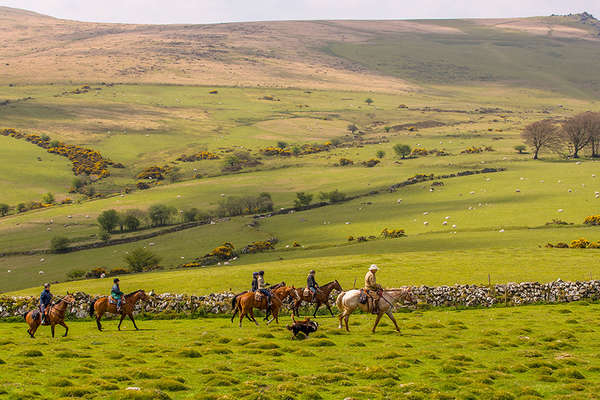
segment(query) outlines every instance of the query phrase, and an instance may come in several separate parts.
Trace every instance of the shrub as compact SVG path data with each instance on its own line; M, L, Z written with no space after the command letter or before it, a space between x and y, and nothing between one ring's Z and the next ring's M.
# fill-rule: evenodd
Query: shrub
M297 192L296 195L297 199L294 201L295 207L298 207L307 206L311 203L313 199L313 195L303 192Z
M153 226L160 226L165 225L171 220L172 216L176 213L176 209L174 207L170 207L162 204L157 204L150 207L148 211L148 216Z
M114 268L109 271L108 275L111 276L121 275L130 273L131 272L127 269L119 267L115 268Z
M67 277L70 279L78 279L83 277L83 276L87 273L83 270L75 269L77 270L73 270L67 273Z
M346 194L345 194L337 189L331 192L320 192L319 196L321 200L326 201L328 201L332 203L340 202L346 199Z
M151 166L138 173L136 176L137 179L144 179L163 180L165 177L165 175L168 171L166 167L155 166Z
M380 160L376 159L370 159L370 160L362 162L362 165L369 168L373 167L380 163Z
M413 148L410 153L411 158L412 157L423 156L427 156L429 153L429 151L424 148Z
M347 130L351 132L353 135L357 130L358 132L358 128L356 124L350 124L347 126Z
M131 271L136 272L142 272L148 270L153 269L158 266L161 259L156 255L150 251L146 249L140 248L136 248L124 257L124 259L130 268Z
M107 231L103 229L101 229L99 235L100 240L107 242L106 241L110 240L111 236L110 232Z
M97 267L87 272L85 275L86 278L99 278L106 275L107 272L106 269L105 269L101 267Z
M587 248L590 244L590 242L584 238L580 238L570 242L569 247L570 248Z
M19 203L16 207L16 208L19 213L24 212L27 210L25 203Z
M405 144L397 144L395 145L394 145L393 149L397 156L398 156L402 159L404 159L410 154L411 150L410 146Z
M97 220L102 229L109 233L112 232L119 223L119 216L116 210L113 209L109 210L105 210L98 216Z
M42 198L43 202L47 204L53 204L55 201L54 195L52 193L48 192Z
M277 147L269 146L269 147L262 149L261 152L262 153L268 156L279 156L288 157L292 155L292 151L283 147Z
M367 98L366 100L365 98L365 104L366 102L369 106L370 105L375 101L371 98Z
M385 154L386 154L385 151L381 150L378 150L376 153L376 157L380 159L384 158ZM388 126L387 128L389 128Z
M585 217L584 222L584 224L595 225L600 225L600 215L593 215Z
M5 216L8 214L9 210L9 205L4 203L0 203L0 216Z
M207 151L201 151L201 152L193 154L189 156L183 155L176 159L179 161L188 162L192 162L202 160L212 160L219 159L219 156L217 154Z
M278 241L275 239L264 241L257 241L247 245L241 251L242 254L251 254L261 252L268 250L274 249L273 244ZM299 246L293 246L298 247Z
M74 177L72 181L72 187L73 191L78 191L86 184L86 180L80 177Z
M277 147L281 149L283 149L287 147L289 145L284 141L278 141L277 143Z
M351 160L346 158L340 158L340 159L338 163L339 166L345 166L352 165L355 163Z
M349 236L348 236L347 240L350 241L354 241L355 238L351 235Z
M196 221L197 216L199 212L200 211L196 208L192 208L190 209L184 210L183 215L184 221L187 222L191 222Z
M69 242L70 242L68 238L63 236L55 236L51 239L50 248L51 252L55 253L59 253L64 252L68 249Z
M227 242L222 245L217 247L207 254L205 257L215 257L219 259L220 260L228 260L234 257L235 256L234 247L231 243Z
M404 229L392 229L384 228L381 234L382 237L387 238L397 238L404 237L406 236L405 231Z

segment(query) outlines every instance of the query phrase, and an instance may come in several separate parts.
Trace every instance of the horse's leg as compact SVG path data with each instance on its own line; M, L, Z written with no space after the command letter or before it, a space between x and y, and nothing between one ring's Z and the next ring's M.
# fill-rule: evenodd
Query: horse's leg
M322 304L318 301L317 301L314 313L313 312L313 317L316 318L316 314L321 305Z
M125 315L123 312L121 315L120 321L118 325L118 329L120 332L120 327L125 316Z
M242 322L245 315L245 311L242 309L240 312L240 317L239 326L241 329L242 325Z
M53 339L55 335L54 336L55 332L55 325L52 321L51 324L51 334Z
M68 327L65 323L66 322L62 321L58 323L66 329L64 330L66 330L64 335L62 336L65 337L66 337L68 333L69 328Z
M346 331L349 332L349 326L348 324L350 313L346 311L345 313L346 313L345 317L344 318Z
M255 326L259 326L259 325L255 318L253 313L253 309L251 308L250 307L249 313L251 317L251 320L257 325Z
M128 314L128 315L132 322L136 330L140 330L139 329L136 324L134 319L132 313Z
M391 319L394 324L397 331L400 332L400 329L395 318L392 313L391 309L387 311L386 312L387 316Z
M329 302L326 302L325 304L327 308L330 312L332 317L334 316L334 314L329 304Z
M338 329L342 329L342 322L344 315L344 311L340 311L340 313L338 317L339 321Z
M377 315L374 325L372 329L372 333L375 333L376 328L384 312L380 311L379 312Z

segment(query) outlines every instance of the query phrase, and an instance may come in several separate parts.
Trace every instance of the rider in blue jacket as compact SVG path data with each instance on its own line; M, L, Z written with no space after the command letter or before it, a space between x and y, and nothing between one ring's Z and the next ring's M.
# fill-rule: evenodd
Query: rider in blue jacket
M51 293L50 292L50 285L51 284L48 283L44 284L44 289L41 294L40 297L40 303L39 305L42 316L42 324L46 324L46 311L47 309L50 305L53 297Z
M111 290L111 297L117 301L117 312L120 312L121 307L122 303L122 297L124 293L120 290L119 283L120 280L116 277L113 282L115 282L114 283Z

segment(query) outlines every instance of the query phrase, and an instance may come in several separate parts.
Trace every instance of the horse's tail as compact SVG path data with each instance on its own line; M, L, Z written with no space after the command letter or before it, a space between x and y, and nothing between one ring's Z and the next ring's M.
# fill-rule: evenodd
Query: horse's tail
M94 300L90 303L89 312L90 317L93 317L95 312L95 304L97 300L98 299Z
M22 315L25 320L27 319L27 315L29 314L29 311L26 312L22 314Z
M343 291L337 296L336 301L336 305L339 311L342 312L342 300L346 292Z
M239 295L235 295L232 299L231 305L231 309L234 310L236 309L237 301L237 299Z

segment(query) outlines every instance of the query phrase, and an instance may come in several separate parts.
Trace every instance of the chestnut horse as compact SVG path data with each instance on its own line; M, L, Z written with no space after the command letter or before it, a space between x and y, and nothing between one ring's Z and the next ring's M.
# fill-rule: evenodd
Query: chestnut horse
M239 327L241 327L244 316L249 320L254 322L258 327L258 322L256 321L253 313L253 309L256 308L263 310L267 310L267 298L263 295L258 302L255 296L255 292L249 292L236 296L232 301L232 308L234 312L231 319L232 323L235 316L239 311L240 317ZM272 290L271 307L271 312L273 316L272 320L267 321L267 325L271 323L274 320L279 323L278 317L279 311L283 305L283 301L288 297L292 297L292 299L297 299L297 294L294 287L282 286Z
M120 314L121 316L118 326L119 331L123 320L127 315L131 320L136 330L139 330L133 317L133 311L138 300L146 300L149 298L143 290L138 290L123 296L120 312L117 312L117 305L109 301L109 296L103 296L93 301L90 305L89 313L92 318L95 312L98 331L102 331L102 327L100 320L106 312L113 314Z
M386 314L393 322L397 331L400 332L400 329L393 314L393 308L396 303L414 303L410 286L396 289L387 289L383 290L382 295L379 299L378 304L378 313L372 330L373 334L383 314ZM339 316L339 324L338 328L342 330L342 321L344 319L346 331L349 331L348 324L349 317L355 309L360 308L363 312L368 313L368 304L363 304L359 302L360 294L360 290L354 289L339 294L336 300L336 305L341 313Z
M75 298L67 292L66 296L61 299L58 303L49 307L47 312L45 325L50 325L52 337L54 337L55 329L55 325L60 325L64 327L66 331L63 337L67 336L69 328L64 322L64 318L68 303L69 304L74 304ZM35 333L39 326L41 325L42 317L40 310L34 310L25 314L24 317L29 327L27 331L32 339L34 337Z
M296 290L299 298L295 302L293 307L295 315L299 315L298 310L303 301L316 304L315 310L312 317L316 317L316 313L320 306L324 304L330 312L332 317L334 316L333 312L330 307L329 300L330 293L334 289L341 292L343 290L337 279L318 288L314 301L312 297L312 293L309 292L308 295L305 295L305 288L297 288Z

